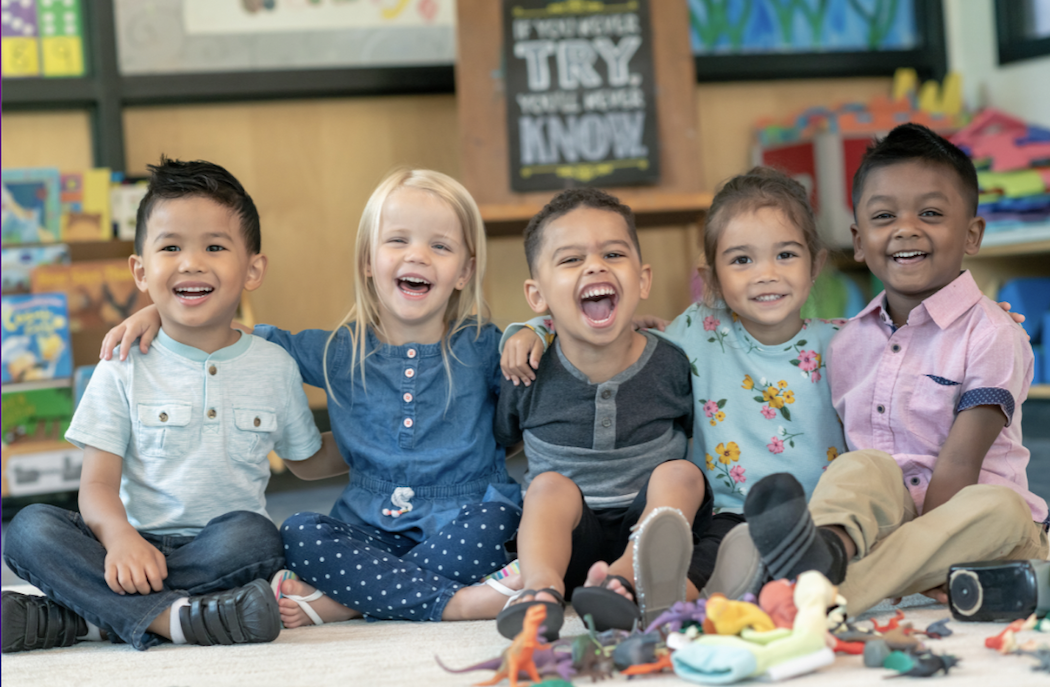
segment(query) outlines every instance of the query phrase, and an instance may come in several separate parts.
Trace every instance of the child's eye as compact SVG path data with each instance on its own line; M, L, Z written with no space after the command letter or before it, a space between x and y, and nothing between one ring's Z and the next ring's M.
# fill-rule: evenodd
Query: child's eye
M739 265L751 263L751 259L747 256L740 255L734 258L730 261L730 265Z
M611 252L606 254L606 259L615 259L624 257L624 254L619 252Z
M884 212L883 213L879 213L873 216L871 220L883 220L892 218L893 217L892 213Z
M451 249L450 247L444 244L434 244L434 248L437 250L442 251L450 251Z
M796 253L789 251L784 251L779 253L777 257L782 260L798 257Z
M577 262L579 261L579 258L575 257L567 257L560 260L558 264L567 264Z
M923 211L919 216L928 217L938 217L942 215L940 211L933 209L929 209Z
M181 249L177 246L169 245L161 248L161 252L177 252Z
M208 246L206 250L209 252L216 252L225 250L225 246L217 245L213 244Z

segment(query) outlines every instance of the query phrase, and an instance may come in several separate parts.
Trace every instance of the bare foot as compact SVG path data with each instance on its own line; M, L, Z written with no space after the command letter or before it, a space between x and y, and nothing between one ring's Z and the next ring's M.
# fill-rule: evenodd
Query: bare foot
M618 579L611 579L606 583L606 578L611 574L617 574L611 570L609 565L603 561L598 561L592 565L588 572L584 587L596 586L600 586L605 583L606 588L623 596L629 600L634 601L633 595L624 586ZM626 574L622 577L628 577Z
M309 617L299 604L287 596L307 597L318 590L299 579L286 579L281 584L281 591L285 596L278 600L279 611L283 626L289 629L302 626L313 625L314 621ZM361 616L362 614L335 601L325 594L316 599L306 603L311 607L325 623L344 621Z
M461 588L456 592L443 611L442 620L471 620L494 619L507 602L508 597L496 589L486 584L482 583ZM512 575L498 581L503 585L515 591L522 589L523 580L520 575Z

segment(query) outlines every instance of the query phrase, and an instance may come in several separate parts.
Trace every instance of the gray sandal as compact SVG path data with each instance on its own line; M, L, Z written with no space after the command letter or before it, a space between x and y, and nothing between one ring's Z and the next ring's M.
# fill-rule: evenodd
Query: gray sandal
M638 604L641 611L642 627L646 628L661 614L666 611L675 603L686 599L687 576L693 553L693 541L692 528L679 510L671 507L661 507L653 510L632 535L634 539L634 570Z

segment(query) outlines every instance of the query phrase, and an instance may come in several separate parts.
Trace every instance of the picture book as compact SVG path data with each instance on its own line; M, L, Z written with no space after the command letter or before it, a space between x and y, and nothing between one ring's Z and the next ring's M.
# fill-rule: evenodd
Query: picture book
M67 386L2 393L2 420L3 444L8 445L31 441L61 440L69 426L74 410L72 390Z
M0 249L0 270L2 270L2 294L31 293L31 278L32 270L41 265L67 265L71 262L69 247L65 244L51 244L49 245L13 247Z
M68 299L70 331L75 332L112 327L150 303L148 296L137 289L127 261L122 259L76 262L70 265L37 267L32 274L32 293L37 294L53 292L65 294Z
M135 236L138 208L148 189L147 183L143 182L116 184L111 187L110 192L112 219L115 235L119 240L128 241L133 241Z
M79 172L61 173L61 234L64 241L87 241L108 240L112 238L113 232L110 216L110 170L106 167Z
M60 178L58 170L53 168L24 168L20 169L3 169L2 174L2 239L3 245L29 243L52 243L60 240Z
M52 379L67 378L72 375L72 359L67 300L65 294L4 295L0 300L2 306L2 384L19 383Z
M85 75L85 66L83 33L82 0L4 0L0 27L2 31L2 77L75 77Z

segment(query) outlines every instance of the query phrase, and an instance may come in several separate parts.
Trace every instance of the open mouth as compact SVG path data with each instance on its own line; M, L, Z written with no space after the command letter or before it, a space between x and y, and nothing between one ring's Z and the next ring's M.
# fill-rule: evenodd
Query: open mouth
M213 287L201 286L196 287L177 287L173 290L178 298L185 300L197 300L202 299L214 291Z
M753 298L753 300L760 303L773 303L786 298L786 294L764 294Z
M430 282L420 277L409 276L398 279L398 286L401 291L407 294L414 295L423 295L429 292L432 286Z
M927 253L920 251L898 251L891 256L896 263L905 265L917 263L924 259L927 255Z
M592 325L599 326L609 323L613 318L618 300L618 295L612 286L605 284L588 286L581 295L581 307L584 314Z

